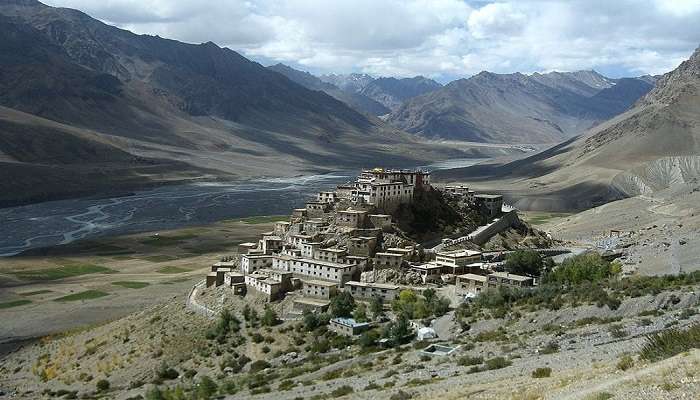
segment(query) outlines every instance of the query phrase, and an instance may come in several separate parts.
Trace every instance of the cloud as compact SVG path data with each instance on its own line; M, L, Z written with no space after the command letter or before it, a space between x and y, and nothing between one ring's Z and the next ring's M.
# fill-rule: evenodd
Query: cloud
M377 75L411 76L420 74L445 81L487 70L500 73L563 70L596 69L622 75L659 74L674 68L700 44L700 2L695 0L571 0L566 2L543 0L480 1L440 0L223 0L205 2L201 0L46 0L50 5L76 8L104 21L140 33L148 33L195 43L211 41L238 51L253 59L270 63L282 62L316 73L341 72L365 72Z

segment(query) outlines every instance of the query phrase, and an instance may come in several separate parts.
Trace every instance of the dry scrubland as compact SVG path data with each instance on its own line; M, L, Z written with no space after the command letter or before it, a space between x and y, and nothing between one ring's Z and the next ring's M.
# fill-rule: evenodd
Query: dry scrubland
M413 342L390 349L375 348L328 333L323 326L311 328L303 321L276 321L267 319L264 299L251 295L239 299L222 287L206 289L197 301L216 311L234 310L224 329L219 317L209 319L189 311L180 300L156 306L109 323L47 339L5 357L0 370L0 387L19 398L155 398L152 387L177 388L197 399L215 398L215 393L233 399L361 398L366 399L541 399L620 399L645 398L660 399L695 398L700 391L700 350L654 353L644 352L647 335L672 328L697 330L700 321L698 285L676 284L658 293L624 298L616 309L587 304L555 310L535 305L508 308L504 315L498 308L484 308L466 317L460 309L439 317L441 342L460 347L450 356L428 355L421 351L428 343ZM271 310L283 317L290 298L272 305ZM462 331L464 323L471 325L469 331Z
M209 226L159 232L158 237L151 233L139 234L77 242L73 244L35 251L28 255L0 259L0 318L4 321L0 326L0 343L37 337L73 329L88 324L100 323L118 318L173 297L181 299L194 282L200 279L206 268L220 257L229 253L238 243L250 240L271 229L271 222L277 217L254 217L249 219L222 222Z

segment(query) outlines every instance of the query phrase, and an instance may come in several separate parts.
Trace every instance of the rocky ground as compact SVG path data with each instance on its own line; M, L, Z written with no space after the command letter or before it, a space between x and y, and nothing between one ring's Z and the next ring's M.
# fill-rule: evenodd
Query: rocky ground
M675 274L700 269L700 199L700 188L696 185L682 185L672 189L668 189L649 196L639 196L606 204L574 215L555 219L539 226L554 237L575 245L606 246L619 252L626 271L630 273L635 272L645 275Z
M695 398L700 391L700 354L698 350L656 363L640 360L638 353L648 334L672 327L684 328L700 322L700 287L694 286L623 300L618 309L585 305L557 310L522 311L499 318L480 316L465 332L452 311L432 323L440 336L435 342L457 348L449 356L429 355L421 350L428 344L415 342L398 348L363 354L357 346L334 348L316 355L309 350L320 338L311 336L298 328L299 321L287 320L274 327L253 327L244 322L242 329L221 346L207 338L207 331L216 326L216 320L196 314L185 306L185 296L179 296L166 303L101 326L56 337L20 349L5 358L0 369L0 389L6 398L30 399L55 397L58 391L76 392L80 396L125 399L144 394L158 379L158 371L165 366L175 369L177 378L160 380L165 386L190 385L206 374L220 384L231 380L237 389L227 399L258 399L335 398L396 399L407 394L413 398L552 399L646 398L657 399ZM247 303L261 317L265 308L264 298L253 295L240 298L221 288L203 290L197 301L216 311L229 307L242 322L242 311ZM253 373L249 362L240 373L224 368L224 362L232 354L269 362L261 372ZM549 377L535 379L530 376L536 368L552 368ZM110 381L111 389L105 392L96 391L96 382L102 379ZM282 314L292 298L272 304L273 309ZM631 356L631 365L622 368L618 365L625 355Z

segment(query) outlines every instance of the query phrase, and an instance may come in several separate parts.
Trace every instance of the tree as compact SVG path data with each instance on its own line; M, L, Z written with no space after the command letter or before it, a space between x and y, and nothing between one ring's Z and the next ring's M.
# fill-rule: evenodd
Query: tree
M407 336L411 333L409 321L407 317L403 314L399 314L396 321L392 326L390 332L391 338L394 343L399 343Z
M261 322L263 326L273 326L278 324L279 323L279 319L275 311L268 305L265 306L265 311L262 318Z
M353 296L348 292L342 292L332 298L330 305L330 312L333 317L351 317L353 311L355 307L355 302Z
M355 321L360 322L365 322L368 320L367 313L367 307L362 303L360 303L356 308L354 312L353 313L353 317Z
M541 256L538 252L531 250L520 250L507 255L505 266L506 270L512 273L530 276L540 276L543 268L543 260Z
M216 384L212 379L205 375L201 378L196 391L196 398L199 400L206 400L210 399L212 395L216 393L218 388Z
M372 316L375 320L380 318L380 317L384 315L384 307L382 298L378 296L373 296L370 302L370 311L372 315Z

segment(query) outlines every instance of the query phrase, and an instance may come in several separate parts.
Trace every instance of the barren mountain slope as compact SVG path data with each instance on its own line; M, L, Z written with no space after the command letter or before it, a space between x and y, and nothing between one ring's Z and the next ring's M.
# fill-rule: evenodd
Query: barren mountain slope
M279 73L285 76L289 79L311 90L322 91L342 102L343 102L357 110L372 115L385 115L391 111L380 103L368 97L353 91L345 91L330 83L323 81L317 77L307 72L297 70L286 65L279 63L268 67L268 69Z
M657 87L641 99L634 108L600 125L581 136L528 158L500 166L483 166L471 169L456 170L441 174L444 180L474 180L498 179L484 186L506 188L511 196L522 198L519 206L536 209L582 209L617 198L650 193L680 183L692 182L700 176L700 48L675 70L663 76L657 83Z
M651 89L651 85L642 79L632 79L619 87L615 82L589 70L569 73L536 74L529 76L518 73L512 74L498 74L483 72L468 79L462 79L452 82L441 89L406 102L389 117L388 121L401 129L429 137L433 137L502 143L555 143L570 137L625 110L642 95Z
M382 163L395 166L423 164L436 159L477 155L480 151L465 152L442 145L429 144L387 125L375 117L361 113L321 91L311 90L232 51L209 43L194 45L147 35L139 35L107 25L76 10L49 7L34 0L0 0L0 68L0 105L24 112L11 124L3 124L0 135L4 139L0 160L11 164L0 170L5 190L3 199L51 198L51 189L78 195L105 187L119 187L110 183L136 180L141 184L163 179L163 174L136 174L127 180L124 169L115 167L114 157L159 159L155 164L168 164L173 177L180 174L227 178L266 175L289 175ZM79 139L61 134L67 130L90 132L90 139L101 138L110 143L120 143L121 152L98 151L92 142L70 145ZM36 132L32 115L59 123L60 127ZM83 171L77 172L58 165L56 159L62 164L87 164ZM98 174L85 173L92 162L102 163ZM26 192L27 186L41 188L40 197Z

